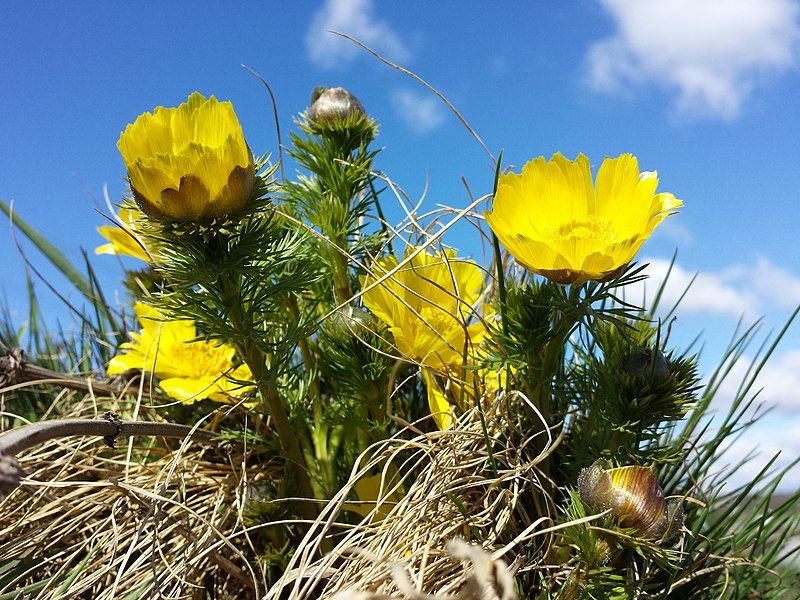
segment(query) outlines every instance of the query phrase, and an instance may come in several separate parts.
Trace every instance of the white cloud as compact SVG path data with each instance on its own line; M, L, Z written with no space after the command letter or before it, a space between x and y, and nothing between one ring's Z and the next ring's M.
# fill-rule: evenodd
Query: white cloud
M400 89L394 91L391 101L396 112L415 134L423 134L437 128L444 123L445 114L439 99L431 94L418 93L408 90Z
M400 37L386 22L375 17L372 0L326 0L325 5L314 14L310 28L306 35L305 40L309 58L312 62L323 68L334 68L357 57L363 50L352 42L327 31L334 30L353 36L392 60L403 62L410 59L410 52Z
M677 93L674 103L678 110L696 115L732 119L739 115L752 90L769 75L782 72L798 64L798 43L800 39L799 6L797 0L599 0L613 18L617 29L614 35L593 44L586 55L590 84L597 90L609 92L625 92L634 85L651 83Z
M739 486L749 483L756 479L763 468L773 457L779 454L771 469L781 469L786 467L800 455L800 421L793 419L788 420L782 415L782 421L777 423L773 415L768 415L752 426L740 437L723 446L724 457L722 463L732 467L737 467L735 471L730 472L730 486ZM785 491L796 491L800 483L800 469L794 468L783 479L779 489ZM738 467L737 464L749 455L753 457L746 463Z
M718 271L690 271L679 264L674 264L663 292L660 306L664 309L671 309L689 287L680 305L680 312L727 315L738 318L743 315L752 320L761 316L770 308L792 308L800 304L800 277L773 263L765 257L758 257L753 265L734 265ZM641 262L650 263L645 272L649 277L644 282L625 288L625 296L630 302L639 303L645 298L651 300L667 275L670 261L664 259L644 257Z
M678 219L665 219L654 232L654 237L661 237L669 240L673 242L679 247L686 247L694 244L694 237L690 229Z
M777 411L793 415L797 415L800 404L800 349L792 349L771 356L757 376L749 393L748 397L758 392L756 403L762 403L766 406L773 406ZM721 383L715 399L719 399L719 406L729 406L736 396L740 384L747 376L752 366L753 357L743 356L732 367L730 373ZM798 439L798 449L800 449L800 439ZM797 429L800 434L800 422Z
M689 287L689 289L680 304L681 312L722 314L737 317L746 314L755 318L759 304L756 294L738 285L723 273L705 272L692 273L676 263L669 274L659 305L666 309L671 309ZM651 259L644 258L643 262L650 263L645 272L649 277L646 281L626 288L625 292L626 298L635 303L646 297L650 301L666 277L669 270L670 261L663 259Z
M800 304L800 279L787 270L774 264L765 257L758 257L755 267L749 268L736 267L729 270L729 274L743 282L749 282L757 293L779 307L795 307Z
M723 463L733 466L748 455L752 455L751 460L730 473L732 485L742 485L755 479L768 461L780 454L771 468L778 469L786 467L800 455L800 380L800 348L795 348L770 357L746 394L746 401L757 395L748 415L741 418L741 423L750 418L757 411L763 415L757 422L747 427L743 434L725 444ZM718 415L714 422L719 423L722 416L727 414L733 401L738 394L741 383L753 375L752 357L743 356L734 364L716 392L713 406ZM780 490L797 489L800 484L800 468L795 468L781 481ZM767 414L762 413L768 408L773 410Z

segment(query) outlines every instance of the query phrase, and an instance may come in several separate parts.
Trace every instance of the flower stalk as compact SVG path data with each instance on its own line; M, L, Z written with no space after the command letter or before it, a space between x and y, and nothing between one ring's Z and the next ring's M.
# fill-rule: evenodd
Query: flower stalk
M245 316L241 300L242 296L241 291L229 275L221 275L218 281L219 291L232 327L237 333L237 347L242 358L251 371L261 398L267 406L269 414L278 436L278 441L286 466L286 476L283 483L289 495L296 495L306 499L315 497L306 463L297 433L289 417L288 411L274 384L275 374L267 368L268 358L251 340L254 329L253 325ZM306 517L314 518L313 508L304 502L301 510Z

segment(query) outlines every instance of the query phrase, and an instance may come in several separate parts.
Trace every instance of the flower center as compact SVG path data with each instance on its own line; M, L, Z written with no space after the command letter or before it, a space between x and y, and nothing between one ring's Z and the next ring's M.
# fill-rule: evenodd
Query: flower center
M576 219L563 224L546 232L546 235L555 242L559 242L575 240L596 240L611 243L616 242L616 233L613 224L610 220L593 216L589 216L582 219Z
M457 317L438 307L424 307L419 310L421 320L416 323L420 330L432 330L444 334L445 331L452 329L456 327L460 328L462 327Z
M196 377L221 374L231 369L232 365L227 357L227 353L224 347L216 347L210 342L195 342L193 343L178 343L173 349L175 361L183 365L186 370Z

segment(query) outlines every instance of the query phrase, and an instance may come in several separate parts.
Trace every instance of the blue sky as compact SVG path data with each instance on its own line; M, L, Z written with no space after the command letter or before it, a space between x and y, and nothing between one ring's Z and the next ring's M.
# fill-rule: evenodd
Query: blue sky
M101 241L93 229L104 222L93 206L103 206L103 185L115 202L125 190L123 165L115 146L120 130L137 115L158 105L177 106L195 89L233 102L251 146L257 152L277 151L269 103L259 83L239 66L246 63L269 80L277 97L284 135L316 84L348 87L381 124L379 143L386 147L377 164L415 199L428 187L425 207L466 205L462 174L478 196L491 191L492 163L440 101L413 80L384 66L352 44L325 32L328 28L350 33L422 76L448 96L494 151L505 150L506 164L520 166L530 158L559 150L570 156L584 151L596 166L604 156L633 151L645 170L659 170L662 189L683 198L686 207L646 244L641 255L652 259L655 277L678 246L678 276L668 292L674 297L693 272L701 272L680 313L674 340L684 342L705 330L704 367L712 366L742 312L748 322L764 314L765 329L778 328L800 300L800 249L795 228L800 216L800 8L798 0L666 0L650 3L627 0L583 0L567 3L502 2L491 5L450 1L413 4L355 0L299 3L265 2L246 8L243 3L35 3L6 0L0 10L0 197L77 262ZM763 397L779 407L739 449L761 442L766 452L783 447L788 458L800 451L800 336L797 326L788 335L763 383ZM12 310L24 321L26 299L20 261L6 224L0 227L0 285ZM96 257L94 265L123 302L119 264L112 257ZM465 253L479 254L474 239L463 231L447 240ZM28 244L29 257L40 267L42 262ZM58 303L46 304L57 315Z

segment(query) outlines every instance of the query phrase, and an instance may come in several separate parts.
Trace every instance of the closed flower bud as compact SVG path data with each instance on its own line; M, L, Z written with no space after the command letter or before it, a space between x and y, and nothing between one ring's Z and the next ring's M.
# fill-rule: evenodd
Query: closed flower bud
M630 355L624 362L624 369L630 374L634 376L641 376L651 378L657 382L665 381L669 376L670 372L668 363L663 353L657 348L643 348Z
M312 93L310 106L307 111L308 120L319 125L328 123L337 120L344 120L356 115L366 116L366 112L358 99L345 89L340 87L329 88L317 87Z
M376 327L376 319L369 313L362 310L355 309L349 306L344 306L330 316L331 326L341 332L346 332L350 334L358 334L367 331L373 331Z
M207 98L196 92L177 108L157 107L153 113L143 113L123 131L117 145L125 163L134 197L141 210L150 216L161 220L205 223L219 217L236 215L242 211L250 199L255 181L254 160L243 134L241 126L230 102L220 102L214 97Z
M578 491L583 502L593 509L599 511L610 510L620 526L631 528L643 537L654 539L666 539L672 536L682 523L682 503L667 503L658 481L653 474L651 468L638 466L628 466L608 469L606 461L598 460L588 468L583 469L578 478Z

